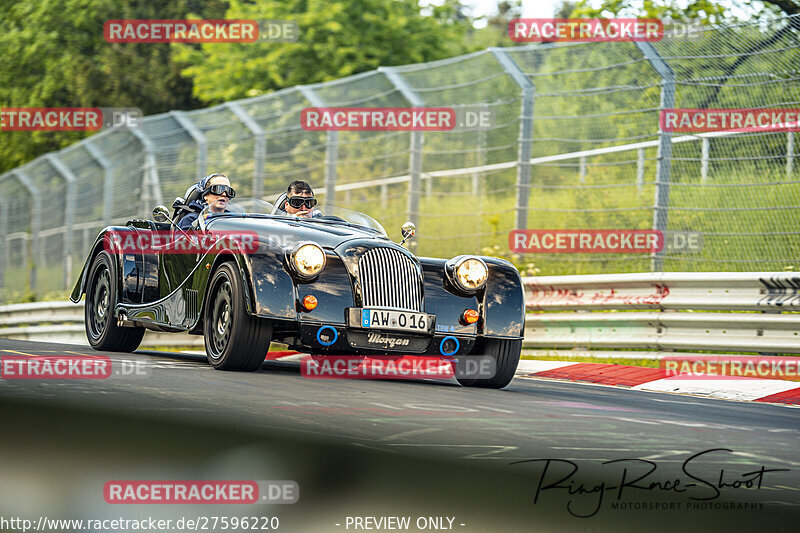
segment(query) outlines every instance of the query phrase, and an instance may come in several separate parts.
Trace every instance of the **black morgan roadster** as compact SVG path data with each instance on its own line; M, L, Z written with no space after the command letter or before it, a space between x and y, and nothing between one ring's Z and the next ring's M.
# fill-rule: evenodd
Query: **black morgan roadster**
M204 335L208 362L217 369L254 371L262 365L272 341L285 343L292 349L317 356L336 355L431 355L462 359L480 355L495 358L495 376L477 379L458 378L461 385L501 389L511 381L519 361L524 327L524 294L521 278L513 264L498 258L463 255L448 259L416 257L402 245L415 232L412 224L403 225L403 243L391 242L381 224L365 214L341 208L316 208L311 218L296 218L262 200L247 199L230 203L225 213L201 212L195 230L183 231L176 224L187 212L178 200L172 214L163 206L155 207L152 220L130 220L125 227L105 227L95 240L70 299L77 304L85 292L85 328L90 345L97 350L132 352L138 347L146 330Z

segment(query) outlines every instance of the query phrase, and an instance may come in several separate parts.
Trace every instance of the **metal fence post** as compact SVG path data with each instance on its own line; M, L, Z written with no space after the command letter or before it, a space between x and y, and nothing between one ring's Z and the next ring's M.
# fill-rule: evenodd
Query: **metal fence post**
M793 171L794 153L794 132L790 130L787 134L786 167L786 171L787 179L790 178Z
M331 207L335 205L336 201L335 191L337 178L338 147L338 131L328 131L326 138L326 155L325 178L325 202L327 206ZM303 96L315 107L325 107L326 105L322 98L314 92L313 86L299 86L298 88Z
M587 170L587 162L586 157L579 157L579 184L585 184L585 178Z
M32 261L29 277L30 288L35 296L38 284L37 275L37 262L40 261L44 264L40 257L42 249L40 241L42 210L40 192L29 177L24 172L21 168L13 170L13 173L30 194L32 203L31 222L31 238L30 257Z
M412 131L410 135L409 184L409 197L407 210L408 220L419 226L419 207L421 190L422 160L423 156L424 136L421 131ZM397 89L412 107L425 107L423 100L393 67L379 67L378 71L383 73L391 84ZM417 246L417 240L409 241L410 249L415 250Z
M202 131L189 119L184 111L170 111L169 114L192 138L195 141L197 149L196 162L196 174L198 180L207 174L207 149L208 143L206 138Z
M637 148L637 176L636 180L637 188L640 192L643 187L644 182L645 160L645 148Z
M522 90L522 100L520 112L520 125L518 142L517 179L516 229L526 229L528 224L528 209L530 192L532 148L535 90L535 86L504 48L488 48L504 69Z
M668 225L669 194L670 190L672 154L672 138L671 133L659 131L658 159L654 208L653 230L666 232ZM660 111L674 108L675 102L675 76L673 71L659 54L650 42L635 42L636 45L657 73L661 76L662 82L660 105ZM663 272L664 249L651 255L651 270L655 272Z
M64 178L66 185L65 217L64 222L65 230L63 239L64 247L64 256L62 288L66 289L71 279L72 255L74 252L74 243L73 234L76 204L76 185L77 179L68 167L58 158L56 154L48 154L44 157L58 173Z
M111 216L113 200L113 166L110 161L94 143L90 139L86 139L83 144L84 147L93 159L95 159L104 172L103 197L103 226L109 226L111 222Z
M478 133L478 143L479 147L478 152L478 161L479 166L484 166L486 163L486 153L485 149L486 133L482 127ZM471 178L471 192L474 197L479 198L480 190L480 179L481 177L479 172L473 172Z
M471 175L471 188L474 201L476 201L478 216L474 217L475 221L475 232L478 249L482 249L483 238L481 235L482 231L484 202L483 191L481 185L482 182L480 173L476 172ZM486 165L486 141L487 137L485 128L481 127L478 132L478 162L480 166Z
M262 198L265 174L266 146L266 139L264 130L244 109L238 102L229 102L224 105L250 130L253 135L254 141L254 163L253 186L253 198Z
M163 204L163 199L155 154L155 148L152 142L140 128L134 127L128 129L141 142L145 149L145 162L142 186L142 216L148 216L154 204Z
M388 206L388 185L382 184L380 187L380 196L381 208L385 210Z
M0 302L4 301L6 297L3 289L6 287L5 275L7 259L9 254L8 237L8 219L5 200L0 199Z
M709 159L709 139L706 137L704 137L701 142L701 183L706 183L708 175Z

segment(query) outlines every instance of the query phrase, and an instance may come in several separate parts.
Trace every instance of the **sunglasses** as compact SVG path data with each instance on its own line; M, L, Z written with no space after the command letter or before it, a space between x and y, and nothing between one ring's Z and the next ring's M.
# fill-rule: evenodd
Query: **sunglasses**
M216 184L218 185L212 185L207 188L204 193L203 196L207 194L211 194L219 196L225 195L231 199L235 197L236 193L234 189L227 185Z
M310 197L306 197L294 196L296 197L287 198L287 203L294 208L297 209L301 208L304 205L310 209L317 205L317 201L316 198Z

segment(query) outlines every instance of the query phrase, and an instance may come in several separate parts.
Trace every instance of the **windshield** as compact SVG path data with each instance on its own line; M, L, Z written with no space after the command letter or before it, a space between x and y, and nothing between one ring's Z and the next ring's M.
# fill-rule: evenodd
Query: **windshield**
M382 225L370 216L360 212L340 207L319 205L314 207L310 217L301 218L290 214L283 210L277 209L275 205L269 202L254 198L239 198L229 203L223 213L212 212L208 206L201 212L200 219L202 225L211 217L228 214L251 215L266 215L323 224L342 224L353 225L374 230L385 236L387 235Z

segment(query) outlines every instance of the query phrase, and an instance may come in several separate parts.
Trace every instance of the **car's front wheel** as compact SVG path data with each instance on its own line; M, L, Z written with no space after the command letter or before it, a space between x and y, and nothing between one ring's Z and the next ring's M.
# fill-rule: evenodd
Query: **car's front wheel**
M245 307L244 288L235 263L225 262L215 271L210 282L204 318L204 335L206 352L209 363L217 369L251 371L257 370L263 363L269 350L272 334L272 323L268 320L249 315Z
M116 324L113 310L117 292L117 280L112 258L107 252L101 251L92 262L87 279L85 306L85 328L88 340L93 349L100 350L126 352L133 352L142 341L145 331L144 327L121 327Z
M496 363L495 375L491 378L473 379L456 377L461 385L470 387L493 388L499 389L508 385L513 378L520 359L522 340L492 339L485 339L472 350L472 354L493 357Z

